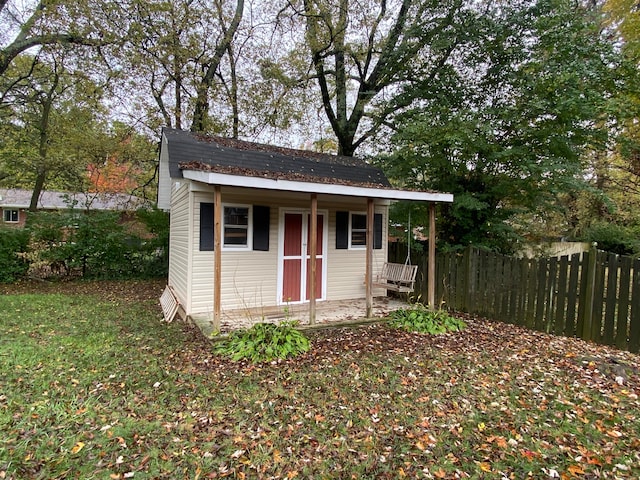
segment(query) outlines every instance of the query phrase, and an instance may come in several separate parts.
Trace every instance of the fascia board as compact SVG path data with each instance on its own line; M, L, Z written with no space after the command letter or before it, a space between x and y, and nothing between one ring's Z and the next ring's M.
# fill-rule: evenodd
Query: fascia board
M274 179L258 177L243 176L196 170L183 170L182 173L184 178L212 185L234 186L239 187L297 192L349 196L396 200L444 202L453 203L453 194L390 189L343 185L339 184L304 182L281 179Z

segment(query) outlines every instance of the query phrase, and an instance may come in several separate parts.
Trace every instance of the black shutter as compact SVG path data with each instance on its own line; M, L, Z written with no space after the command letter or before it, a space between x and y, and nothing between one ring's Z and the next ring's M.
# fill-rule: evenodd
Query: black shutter
M383 225L382 220L383 222L383 215L379 213L374 213L374 249L382 249L382 243Z
M349 212L337 211L336 214L336 249L348 249L349 241Z
M200 251L214 251L214 204L210 203L200 202Z
M258 251L269 251L270 209L268 206L253 206L253 250Z

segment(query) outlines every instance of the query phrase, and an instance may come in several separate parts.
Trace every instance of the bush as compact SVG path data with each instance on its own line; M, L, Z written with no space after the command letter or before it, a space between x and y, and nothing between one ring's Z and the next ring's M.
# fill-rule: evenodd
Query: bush
M139 222L144 225L151 236L142 243L141 250L145 260L141 274L147 277L162 277L168 274L169 229L169 213L155 208L153 209L141 209L136 212L136 217Z
M276 359L284 359L307 352L310 348L310 342L296 327L298 322L286 321L279 324L265 323L257 323L248 329L244 329L233 332L227 339L221 340L215 348L215 352L229 357L234 361L247 359L254 363L267 362Z
M400 309L392 312L391 317L390 326L412 332L425 333L435 335L451 332L458 332L466 328L466 323L459 319L451 316L444 310L430 310L422 305L418 304L412 308L406 309Z
M25 258L24 253L27 252L29 241L29 235L27 231L21 229L9 228L0 228L0 283L10 283L15 281L27 272L29 267L29 263Z
M168 268L168 214L157 210L147 210L136 213L137 222L123 223L119 212L88 211L71 210L63 212L40 212L32 214L29 219L35 253L40 263L62 266L67 273L76 272L86 278L105 278L109 279L154 277L166 275Z
M598 249L622 255L631 256L637 255L640 251L640 242L635 232L630 228L611 223L599 222L594 222L583 234L583 240L589 242L596 242Z

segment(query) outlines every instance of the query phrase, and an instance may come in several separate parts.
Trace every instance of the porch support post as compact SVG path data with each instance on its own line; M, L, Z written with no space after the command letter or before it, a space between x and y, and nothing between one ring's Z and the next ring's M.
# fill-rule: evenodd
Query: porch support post
M222 253L221 255L222 244L221 240L222 236L222 215L221 192L221 187L217 184L214 188L214 304L213 327L215 332L220 329L221 319L221 263Z
M436 242L435 223L435 202L429 202L429 229L428 252L428 304L429 308L434 309L436 308L435 301L435 279L436 275L435 260L435 246Z
M316 291L317 267L316 263L317 243L317 196L315 193L311 195L310 221L309 232L310 238L309 245L310 267L308 270L308 277L307 281L309 296L309 324L314 325L316 321Z
M366 298L366 318L371 318L373 315L372 281L373 250L374 244L374 200L371 198L367 198L367 208L366 243L366 263L365 276Z

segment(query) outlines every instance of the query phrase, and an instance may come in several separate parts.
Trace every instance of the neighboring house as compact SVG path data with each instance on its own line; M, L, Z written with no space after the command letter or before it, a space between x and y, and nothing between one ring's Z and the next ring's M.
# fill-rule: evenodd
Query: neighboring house
M315 301L359 299L366 298L368 312L371 296L387 294L383 288L373 288L372 275L387 261L388 207L394 200L413 200L431 202L452 202L454 197L449 194L397 190L393 188L381 170L358 159L276 147L165 128L162 133L160 153L158 207L170 211L170 251L168 284L180 306L179 314L184 317L212 319L215 326L220 326L221 312L287 305L309 302L310 320L313 324Z
M140 198L125 194L111 193L70 193L50 191L42 191L37 206L38 210L47 210L52 211L65 210L72 207L79 210L103 210L126 211L136 210L145 204ZM24 227L32 195L32 191L23 189L0 189L0 200L1 224L7 226Z

